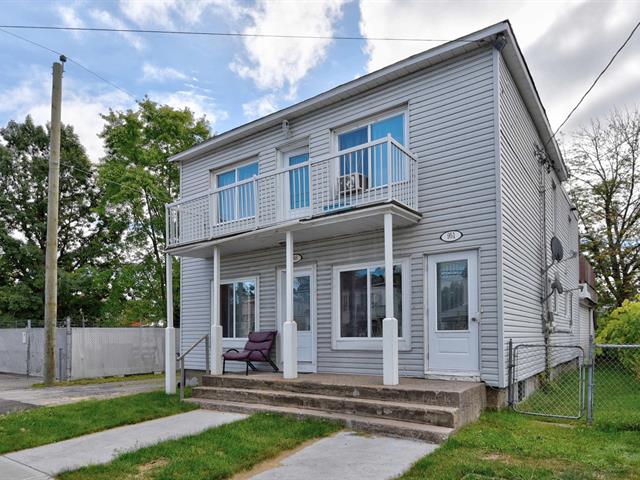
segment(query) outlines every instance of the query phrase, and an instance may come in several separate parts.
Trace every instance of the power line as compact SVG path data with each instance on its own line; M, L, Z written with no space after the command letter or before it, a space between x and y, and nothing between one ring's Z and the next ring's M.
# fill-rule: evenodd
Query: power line
M617 57L626 46L640 26L640 20L635 26L622 44L617 50L603 69L595 79L591 85L583 95L564 120L545 144L545 147L555 138L557 134L566 123L572 115L578 108L593 89L601 78L609 68Z
M6 34L24 41L38 47L60 56L65 56L67 60L73 63L90 74L114 88L126 94L135 100L136 96L122 87L116 84L90 69L79 62L58 51L30 39L6 30L6 29L0 26L0 31Z
M168 30L146 29L122 28L78 27L54 26L18 25L0 25L1 28L71 31L107 32L126 33L151 34L225 37L264 38L299 39L316 39L366 41L394 41L417 42L447 42L454 41L462 43L482 43L482 40L454 40L448 39L426 38L407 37L403 38L393 37L338 36L310 35L278 34L243 33L233 32L199 31L177 30Z

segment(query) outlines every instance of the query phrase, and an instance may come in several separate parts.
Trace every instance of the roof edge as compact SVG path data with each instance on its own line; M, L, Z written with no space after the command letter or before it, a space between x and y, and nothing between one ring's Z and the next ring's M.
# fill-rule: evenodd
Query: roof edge
M360 77L268 115L241 125L209 139L169 158L170 162L185 161L195 158L217 148L232 142L241 136L254 133L276 125L289 116L298 116L313 110L315 106L322 102L330 101L334 96L338 102L338 96L347 94L351 91L366 88L374 88L379 77L400 71L408 66L424 61L454 50L474 41L478 42L479 46L483 42L489 42L493 36L506 31L510 31L509 22L506 20L411 56Z

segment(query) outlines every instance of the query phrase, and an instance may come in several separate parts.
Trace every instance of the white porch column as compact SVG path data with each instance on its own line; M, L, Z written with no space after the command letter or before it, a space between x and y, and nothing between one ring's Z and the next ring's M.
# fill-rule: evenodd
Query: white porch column
M293 252L293 237L291 231L286 231L286 293L285 297L286 309L286 315L283 327L282 349L284 369L284 378L289 379L293 379L298 377L297 361L297 325L294 320L293 311L293 283L294 275Z
M223 371L222 346L223 329L220 323L220 254L219 247L215 246L213 250L213 282L212 291L211 314L211 322L210 343L211 375L221 375Z
M393 276L393 220L391 212L384 215L384 246L385 268L385 318L383 321L383 383L386 385L399 385L398 360L398 319L395 318L394 313Z
M165 390L166 394L176 394L176 335L174 327L173 312L172 257L170 254L165 254L166 270L166 320L167 322L165 330Z

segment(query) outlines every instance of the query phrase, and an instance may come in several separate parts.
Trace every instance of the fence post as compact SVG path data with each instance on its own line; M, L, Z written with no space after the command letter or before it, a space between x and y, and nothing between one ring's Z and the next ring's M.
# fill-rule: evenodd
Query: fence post
M509 341L508 374L508 403L509 407L513 407L513 341L511 338Z
M64 348L60 347L58 349L58 380L61 381L63 380L62 373L62 359L63 349Z
M594 385L593 378L594 380L594 371L595 367L594 358L595 341L593 335L590 335L589 348L589 360L587 378L587 423L591 426L593 419L593 407Z
M27 321L26 341L27 345L26 350L26 373L27 377L30 376L30 354L31 332L31 320Z
M65 346L66 350L65 359L66 373L65 371L66 376L66 380L71 380L71 372L72 364L71 366L72 348L72 335L71 318L67 316L66 321L66 339Z

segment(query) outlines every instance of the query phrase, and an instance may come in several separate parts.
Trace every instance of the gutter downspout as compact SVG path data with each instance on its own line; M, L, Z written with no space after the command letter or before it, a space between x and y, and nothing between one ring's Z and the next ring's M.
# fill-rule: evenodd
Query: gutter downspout
M541 317L542 327L545 349L545 368L543 382L544 384L550 378L551 368L550 340L551 332L551 328L549 316L549 292L548 271L547 230L546 175L547 171L550 166L546 153L542 148L536 146L536 151L535 153L539 160L540 166L540 183L539 187L541 203L541 218L542 222L541 237L542 258L541 275L542 298L541 301L542 313Z

